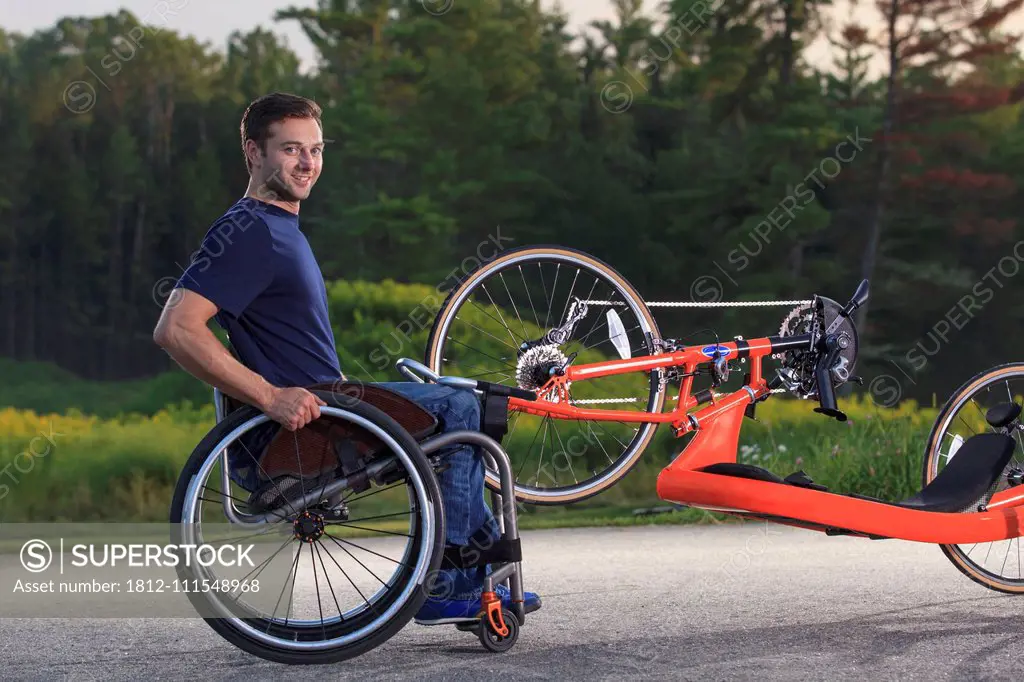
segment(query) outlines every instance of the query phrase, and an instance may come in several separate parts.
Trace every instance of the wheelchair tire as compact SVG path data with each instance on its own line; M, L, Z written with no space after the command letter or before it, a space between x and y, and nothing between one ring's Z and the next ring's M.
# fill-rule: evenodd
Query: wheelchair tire
M373 649L388 640L412 619L426 598L429 579L438 569L443 556L445 528L441 494L436 476L428 460L413 437L384 412L351 396L339 396L326 391L312 391L328 404L321 408L321 418L347 418L368 428L385 443L389 437L401 452L394 452L406 468L405 485L417 507L409 526L415 526L415 541L407 546L405 555L396 570L395 577L377 592L384 595L355 617L348 619L339 612L338 621L331 624L301 625L286 618L240 617L203 617L207 624L222 637L242 650L264 659L287 664L326 664L347 660ZM185 538L185 528L201 527L204 512L196 492L204 487L202 474L212 472L226 447L245 431L241 427L254 428L269 419L256 409L246 406L227 415L196 447L180 475L173 497L170 514L172 528L182 528L180 538ZM216 609L211 593L187 592L188 599L204 614ZM193 575L179 565L178 572L181 579L190 580Z

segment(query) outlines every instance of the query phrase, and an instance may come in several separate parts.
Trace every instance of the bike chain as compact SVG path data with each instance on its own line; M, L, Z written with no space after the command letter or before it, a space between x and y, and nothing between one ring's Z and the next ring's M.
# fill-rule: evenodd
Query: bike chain
M753 307L775 306L810 305L814 300L791 300L789 301L750 301L728 302L695 302L691 301L661 302L644 302L645 306L652 307ZM585 300L580 303L599 305L627 305L626 301L596 300Z
M605 404L616 403L635 403L641 400L647 399L633 398L618 398L569 400L571 405ZM783 393L788 390L784 388L776 388L769 391L772 394ZM667 397L670 400L678 400L678 395ZM717 398L721 394L716 394Z
M758 307L781 306L799 306L812 304L814 300L788 300L786 301L751 301L729 302L706 302L680 301L644 302L647 307L688 307L701 308L724 307ZM638 402L639 398L610 398L606 399L587 399L575 401L570 400L570 404L576 405L593 404L628 403ZM627 305L626 301L596 300L581 300L580 303L588 305ZM663 376L660 380L659 392L664 390L665 386L672 380ZM785 388L770 389L771 394L787 392Z

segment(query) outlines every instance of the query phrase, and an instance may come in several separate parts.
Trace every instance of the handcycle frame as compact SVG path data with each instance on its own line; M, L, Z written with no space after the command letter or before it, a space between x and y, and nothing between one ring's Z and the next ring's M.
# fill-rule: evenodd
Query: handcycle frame
M892 503L770 481L698 470L718 463L735 463L741 427L746 411L772 395L769 385L762 375L764 357L789 349L809 347L810 335L737 339L705 346L688 346L675 352L570 366L539 389L537 401L509 398L509 410L562 419L670 424L677 438L695 431L693 439L657 477L657 493L661 499L689 506L839 535L945 544L961 544L1004 540L1024 535L1024 487L996 492L981 512L953 513L904 508ZM568 404L566 383L620 374L662 371L669 368L681 368L683 375L675 409L661 413L578 407ZM749 359L750 369L741 388L719 397L707 390L695 395L691 392L696 367L714 362L715 353L708 348L716 348L721 357ZM558 403L542 398L553 391L559 395ZM710 404L691 414L692 409L706 403Z

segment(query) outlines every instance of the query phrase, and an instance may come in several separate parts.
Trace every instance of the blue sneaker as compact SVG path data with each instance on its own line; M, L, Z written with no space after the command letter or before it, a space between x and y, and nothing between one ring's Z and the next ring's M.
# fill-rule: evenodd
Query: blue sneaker
M462 571L441 571L432 589L435 594L429 594L414 619L417 624L428 625L471 623L478 621L482 611L482 587L478 583L466 590L468 578ZM541 608L542 603L539 594L524 591L524 613L531 613ZM502 584L495 585L495 592L502 602L502 606L511 610L512 600L510 590ZM439 589L439 583L448 589ZM462 588L457 593L455 588Z

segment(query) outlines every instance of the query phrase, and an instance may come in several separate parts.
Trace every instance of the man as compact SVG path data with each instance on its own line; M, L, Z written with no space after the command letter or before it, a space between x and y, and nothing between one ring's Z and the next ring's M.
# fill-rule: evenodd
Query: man
M254 100L243 114L240 138L250 179L245 195L208 230L201 250L179 280L154 330L154 338L184 369L233 398L254 406L292 432L319 418L322 401L303 387L343 379L328 316L327 296L321 270L299 225L300 202L308 197L321 172L324 144L318 104L291 94L275 93ZM449 467L440 476L449 545L485 544L498 536L494 519L484 500L483 463L477 448L465 445L446 458ZM483 574L477 569L442 571L430 594L415 619L422 624L453 623L473 616L478 610ZM480 427L480 403L472 393L434 384L387 382L379 385L405 395L438 417L446 431ZM206 326L214 315L219 325L227 331L241 362L235 359ZM526 592L525 605L527 613L541 607L538 595ZM511 598L505 587L497 590L507 605Z

